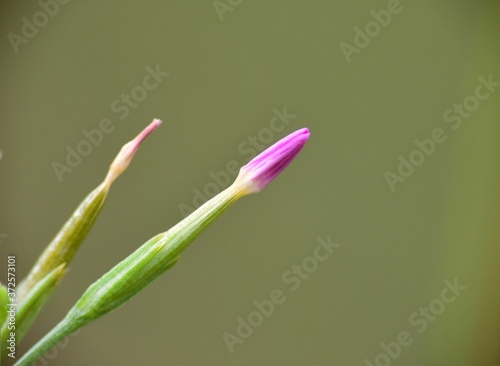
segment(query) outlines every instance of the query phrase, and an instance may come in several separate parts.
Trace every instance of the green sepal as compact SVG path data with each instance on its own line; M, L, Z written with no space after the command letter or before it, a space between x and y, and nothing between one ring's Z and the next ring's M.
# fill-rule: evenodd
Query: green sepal
M69 264L72 260L78 249L89 232L103 207L110 187L105 185L100 185L95 189L84 199L48 246L40 256L28 275L19 286L18 291L18 300L21 304L29 292L36 286L39 281L56 268L64 263Z
M139 248L131 255L118 264L89 287L67 315L66 319L77 322L83 325L117 308L122 305L148 285L156 278L175 264L178 260L179 256L166 258L159 256L163 243L159 240L162 238L161 234L152 238Z

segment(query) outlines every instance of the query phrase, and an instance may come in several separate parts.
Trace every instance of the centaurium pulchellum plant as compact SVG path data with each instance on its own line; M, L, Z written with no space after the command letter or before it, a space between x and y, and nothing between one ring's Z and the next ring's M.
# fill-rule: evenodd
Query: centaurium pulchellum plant
M60 340L92 321L122 305L177 262L181 254L207 227L240 198L246 195L259 192L278 176L291 162L301 150L309 138L309 130L305 127L287 136L263 152L241 168L238 176L232 185L208 201L172 228L151 238L134 252L91 285L71 309L63 320L25 354L15 365L17 366L30 365Z

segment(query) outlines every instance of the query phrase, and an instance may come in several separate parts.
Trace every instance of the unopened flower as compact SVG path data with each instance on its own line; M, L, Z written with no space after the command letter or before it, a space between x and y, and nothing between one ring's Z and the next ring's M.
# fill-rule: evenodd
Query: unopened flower
M301 150L309 138L310 134L308 128L303 128L292 133L279 141L264 151L252 160L246 165L242 167L235 183L243 188L246 194L255 193L260 191L279 175L291 162Z
M58 267L63 263L69 265L76 252L93 225L101 210L105 203L111 185L116 178L127 168L131 161L141 142L162 123L159 119L155 119L152 123L141 132L136 138L124 145L111 165L104 181L90 193L85 198L77 208L52 241L40 256L35 264L27 276L20 285L18 289L18 299L21 302L31 289L43 278L53 270Z
M139 147L146 137L155 130L161 125L162 121L158 119L154 119L152 123L149 125L138 135L134 139L123 146L111 165L110 166L108 173L104 181L104 185L110 186L114 180L126 170Z

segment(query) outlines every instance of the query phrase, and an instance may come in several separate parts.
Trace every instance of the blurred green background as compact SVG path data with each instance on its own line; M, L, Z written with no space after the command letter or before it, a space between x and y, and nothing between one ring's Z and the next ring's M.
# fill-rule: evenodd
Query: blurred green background
M499 274L499 213L500 91L496 85L476 106L474 96L481 76L500 82L499 1L356 1L352 2L222 1L185 2L72 1L51 10L54 16L44 18L40 3L7 1L1 4L0 116L1 184L0 194L1 278L4 283L7 254L17 254L18 274L24 274L83 197L100 182L118 149L157 116L165 124L146 141L128 171L113 186L106 207L71 266L70 272L18 349L21 354L62 318L88 285L152 236L182 220L181 205L191 206L197 189L203 192L232 159L243 165L252 153L244 151L252 140L265 146L301 127L310 127L311 139L293 164L262 193L241 200L186 251L178 264L128 304L87 327L46 362L51 365L421 365L498 365L500 361ZM238 316L246 319L255 309L253 302L268 299L273 289L282 289L287 299L231 353L222 335L227 332L237 336ZM398 174L399 156L408 159L417 146L414 139L427 140L438 127L448 136L404 182L395 183L393 193L383 173ZM57 178L52 162L66 163L67 145L74 149L86 138L81 131L96 129L103 118L110 118L115 128L74 168ZM318 239L329 237L341 246L304 279L294 292L281 276L313 254ZM145 95L139 92L148 67L170 73ZM356 26L364 32L366 25L373 36L347 58L341 49L343 42L354 47ZM449 304L440 301L445 280L454 281L467 288ZM472 113L462 112L462 125L445 122L444 113L467 100ZM293 115L281 131L269 133L273 115L284 110ZM401 332L409 333L412 343L398 351L394 343ZM23 18L43 25L23 35ZM135 90L136 105L119 100ZM421 307L432 306L429 318L419 314ZM383 9L398 9L384 22ZM374 14L386 25L377 27Z

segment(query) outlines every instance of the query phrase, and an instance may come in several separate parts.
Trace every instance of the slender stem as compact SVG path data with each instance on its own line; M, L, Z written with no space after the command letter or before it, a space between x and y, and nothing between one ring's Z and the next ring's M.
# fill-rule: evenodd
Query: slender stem
M59 323L48 333L41 339L22 357L13 365L16 366L27 366L32 365L35 361L41 357L50 349L57 343L78 329L81 325L73 321L71 321L64 319Z

